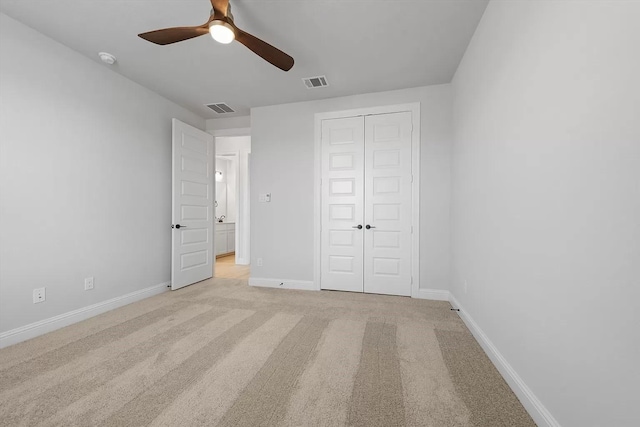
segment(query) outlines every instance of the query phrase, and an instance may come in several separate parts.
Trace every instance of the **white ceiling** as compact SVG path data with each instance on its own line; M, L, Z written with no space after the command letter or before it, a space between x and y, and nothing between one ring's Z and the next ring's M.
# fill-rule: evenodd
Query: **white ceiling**
M227 45L218 44L207 35L171 45L157 46L137 37L138 33L167 27L199 25L207 21L211 7L207 0L0 0L0 11L98 62L97 51L113 53L118 59L114 70L205 118L217 118L249 114L249 109L253 107L444 83L449 83L489 0L367 0L279 0L230 0L236 25L286 52L296 60L290 72L283 72L260 58L238 42ZM326 74L330 87L307 90L300 78ZM214 102L225 102L237 111L233 114L218 115L203 105Z

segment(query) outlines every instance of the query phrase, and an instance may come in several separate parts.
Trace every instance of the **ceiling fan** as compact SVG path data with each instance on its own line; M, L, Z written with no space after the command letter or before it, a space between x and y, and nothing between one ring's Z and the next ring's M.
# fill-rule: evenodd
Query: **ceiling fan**
M271 64L285 71L290 70L294 63L294 59L282 51L235 26L229 4L229 0L210 0L213 8L210 17L205 24L193 27L178 27L162 29L139 34L141 38L159 45L166 45L200 36L209 33L216 41L226 44L230 43L235 39Z

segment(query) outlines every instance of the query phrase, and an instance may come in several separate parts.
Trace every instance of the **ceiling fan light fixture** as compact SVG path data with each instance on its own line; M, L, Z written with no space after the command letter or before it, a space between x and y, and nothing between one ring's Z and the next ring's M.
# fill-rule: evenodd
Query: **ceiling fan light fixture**
M235 34L234 30L232 26L226 22L221 20L215 20L210 23L209 31L213 39L218 42L224 44L228 44L232 42L235 38Z

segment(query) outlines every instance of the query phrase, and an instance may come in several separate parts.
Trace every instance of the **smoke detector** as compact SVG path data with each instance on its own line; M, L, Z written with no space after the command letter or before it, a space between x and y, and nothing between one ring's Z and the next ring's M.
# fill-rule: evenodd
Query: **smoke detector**
M116 61L116 57L113 55L109 53L105 52L99 52L98 55L102 62L103 62L109 65L113 65Z

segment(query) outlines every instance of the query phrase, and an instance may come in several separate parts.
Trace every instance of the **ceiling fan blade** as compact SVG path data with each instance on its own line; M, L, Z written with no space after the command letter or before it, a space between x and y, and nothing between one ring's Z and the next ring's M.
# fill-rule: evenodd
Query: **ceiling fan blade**
M290 70L294 64L294 59L290 56L280 50L252 35L241 30L234 25L235 31L235 39L241 43L268 62L281 69L284 71Z
M221 14L226 17L228 14L228 8L229 0L210 0L212 5L213 9Z
M204 26L192 27L178 27L162 29L139 34L139 37L156 44L161 45L166 45L200 36L209 33L208 26L205 24Z

